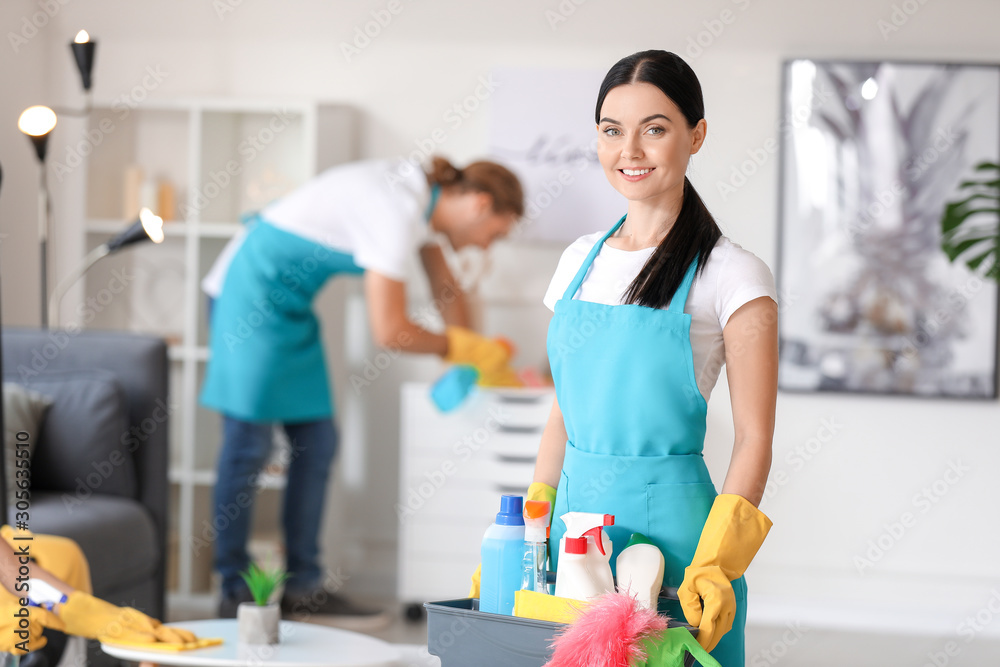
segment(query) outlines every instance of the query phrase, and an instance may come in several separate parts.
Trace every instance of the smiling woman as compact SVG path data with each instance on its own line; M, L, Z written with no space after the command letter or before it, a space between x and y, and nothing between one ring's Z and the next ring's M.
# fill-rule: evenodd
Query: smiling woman
M628 213L608 231L581 237L564 252L544 301L554 312L548 335L549 359L557 397L541 440L530 497L554 501L551 541L556 544L567 529L561 518L567 512L614 514L614 525L604 528L614 544L612 564L635 532L646 536L661 550L665 561L663 585L677 587L680 604L668 603L667 614L699 627L698 640L723 665L743 665L747 586L742 575L769 531L770 521L756 506L762 498L770 465L777 382L777 308L773 277L761 261L725 237L685 174L691 156L701 148L707 132L701 88L694 73L680 57L664 51L645 51L620 60L608 73L600 89L595 116L599 158L609 183L628 200ZM727 364L735 437L729 470L719 496L703 459L708 399L723 366ZM589 492L600 480L601 494Z
M685 175L689 157L699 151L705 139L707 127L700 84L691 68L680 57L650 57L649 52L642 52L619 61L606 76L599 93L595 117L598 127L598 156L610 184L630 201L629 215L622 227L609 241L610 246L624 250L638 250L653 246L659 246L629 288L627 302L662 308L678 288L688 265L697 259L699 272L703 270L709 255L722 233Z

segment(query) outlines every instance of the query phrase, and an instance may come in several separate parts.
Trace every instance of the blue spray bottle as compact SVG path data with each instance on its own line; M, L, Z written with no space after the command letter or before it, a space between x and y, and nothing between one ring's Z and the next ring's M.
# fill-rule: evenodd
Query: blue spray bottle
M487 529L482 542L481 551L482 564L480 594L480 611L509 615L513 614L515 592L520 590L522 581L522 565L524 553L525 528L522 512L523 498L519 496L503 495L501 499L500 510L497 514L495 522Z

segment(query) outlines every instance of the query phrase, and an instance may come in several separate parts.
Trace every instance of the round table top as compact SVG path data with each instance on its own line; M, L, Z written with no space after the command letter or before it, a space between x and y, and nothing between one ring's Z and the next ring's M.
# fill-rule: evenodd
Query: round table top
M279 631L280 643L275 645L245 645L237 642L237 621L232 618L173 623L169 625L189 630L202 638L222 638L225 643L212 647L178 652L149 650L106 644L101 644L104 652L121 659L138 662L146 661L169 665L213 667L233 667L249 665L263 665L269 667L393 667L398 664L400 653L388 643L363 634L314 624L281 620Z

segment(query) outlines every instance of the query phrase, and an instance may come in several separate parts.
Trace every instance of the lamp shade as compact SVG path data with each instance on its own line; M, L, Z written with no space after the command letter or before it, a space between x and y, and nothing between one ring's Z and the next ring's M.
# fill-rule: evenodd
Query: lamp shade
M89 34L84 30L80 30L75 39L70 45L70 47L79 70L84 90L89 91L91 87L92 83L91 75L95 57L96 43L90 39Z
M35 148L39 161L44 161L46 152L48 136L57 124L57 118L55 112L46 106L37 105L25 109L20 116L18 122L18 127L20 131L30 138Z
M147 207L140 210L139 219L132 223L128 228L113 239L93 249L84 259L81 264L63 278L56 286L49 298L47 313L49 322L55 327L58 323L59 305L69 289L78 280L97 262L108 255L132 244L148 240L158 243L163 241L162 219L154 214Z
M109 254L115 252L124 247L141 241L152 240L155 244L163 241L162 219L154 214L147 207L140 210L139 218L132 225L113 239L107 242Z

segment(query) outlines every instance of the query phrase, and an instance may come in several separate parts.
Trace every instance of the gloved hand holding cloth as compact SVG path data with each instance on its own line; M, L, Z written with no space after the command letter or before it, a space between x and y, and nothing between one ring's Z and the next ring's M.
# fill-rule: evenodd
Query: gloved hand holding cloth
M165 626L159 621L131 607L119 607L80 591L76 591L69 595L65 603L55 608L55 614L46 615L43 624L66 633L110 643L188 645L200 641L192 632L183 629Z

